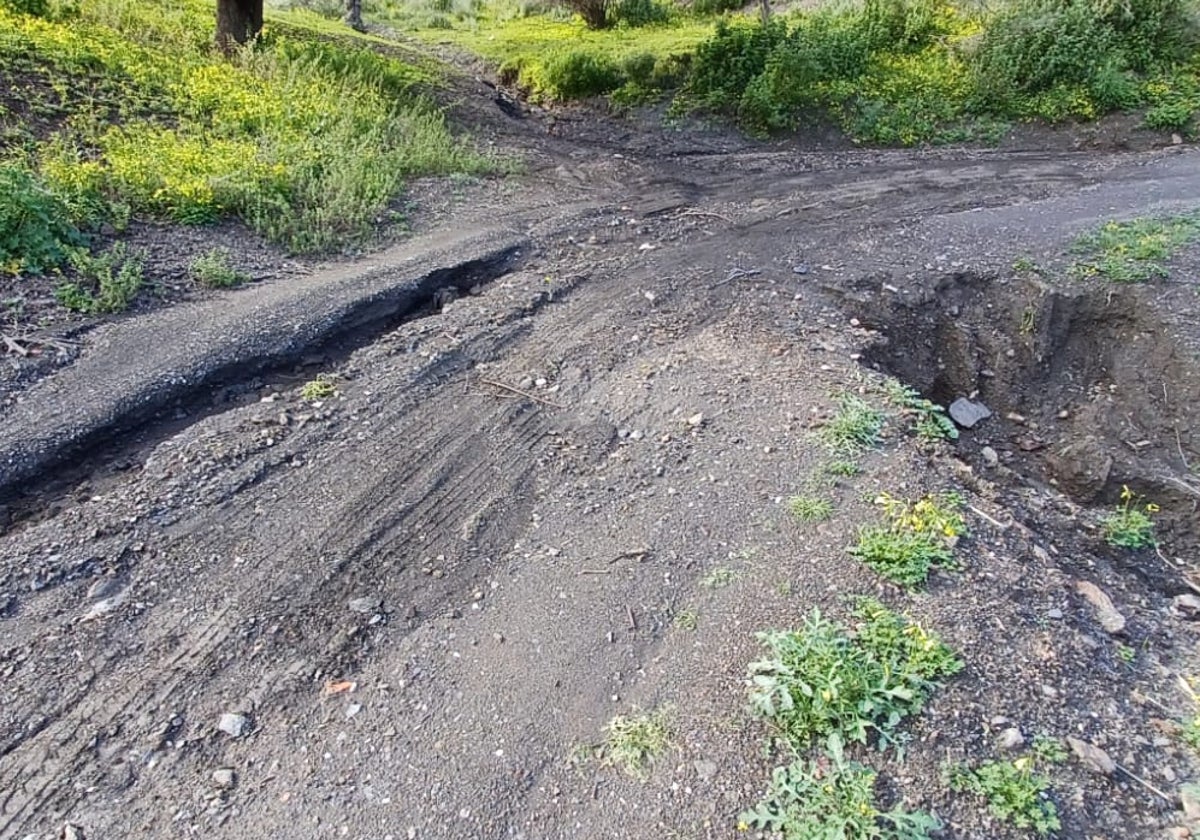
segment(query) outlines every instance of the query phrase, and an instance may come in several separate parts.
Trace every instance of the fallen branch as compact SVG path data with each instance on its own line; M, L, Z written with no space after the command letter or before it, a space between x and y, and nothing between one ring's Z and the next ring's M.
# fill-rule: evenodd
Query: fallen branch
M757 269L742 269L735 266L724 279L710 286L710 288L715 288L729 283L739 278L754 276L761 274L761 271Z
M29 350L14 339L6 334L0 334L0 336L9 352L15 353L26 358L29 354Z
M976 507L968 504L968 508L977 515L990 523L1003 532L1013 525L1013 522L1003 523Z
M489 385L551 407L562 409L566 407L551 401L532 393L498 381L481 378L478 381L482 384Z
M716 212L699 210L694 208L690 208L678 214L680 218L687 216L698 216L718 218L728 223L732 224L733 220L726 216Z
M1115 768L1132 780L1138 783L1171 805L1175 805L1175 800L1145 780L1135 774L1131 771L1119 764L1115 764Z

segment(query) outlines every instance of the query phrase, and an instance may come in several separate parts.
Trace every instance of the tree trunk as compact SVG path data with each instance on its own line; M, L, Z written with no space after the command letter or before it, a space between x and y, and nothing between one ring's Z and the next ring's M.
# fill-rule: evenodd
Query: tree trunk
M222 51L229 54L259 34L263 25L263 0L217 0L217 14L216 41Z
M760 0L762 24L765 26L768 23L770 15L770 0Z
M347 11L345 19L346 24L358 32L365 32L366 28L362 16L362 0L347 0Z

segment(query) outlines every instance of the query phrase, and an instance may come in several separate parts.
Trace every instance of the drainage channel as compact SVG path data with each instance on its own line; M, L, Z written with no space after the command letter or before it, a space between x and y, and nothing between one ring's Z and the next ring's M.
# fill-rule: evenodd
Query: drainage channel
M959 439L960 454L980 471L1002 464L1027 481L1051 484L1079 505L1112 508L1126 487L1161 506L1159 537L1176 557L1194 556L1200 545L1200 473L1200 432L1194 424L1194 411L1200 404L1200 364L1137 290L1117 287L1054 288L1038 278L960 273L945 275L912 294L885 294L845 298L846 309L880 336L864 353L864 362L906 383L942 406L963 398L992 412ZM1158 585L1169 590L1187 584L1156 575Z
M373 343L400 326L434 314L458 296L475 292L512 272L519 264L521 249L515 245L494 250L476 259L428 271L415 280L351 302L309 343L286 342L269 354L233 358L174 389L155 392L113 423L89 428L21 471L29 476L11 473L0 478L0 533L56 512L74 494L93 491L140 464L154 447L191 425L254 400L265 387L291 387L315 367L336 367L358 350Z

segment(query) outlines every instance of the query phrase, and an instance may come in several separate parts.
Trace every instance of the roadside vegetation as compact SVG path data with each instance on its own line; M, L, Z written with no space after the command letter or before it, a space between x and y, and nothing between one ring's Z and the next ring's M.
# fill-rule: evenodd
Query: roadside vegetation
M994 4L924 0L841 0L783 10L764 23L755 4L706 0L689 4L662 0L576 0L560 4L498 0L376 0L368 5L368 17L436 42L457 45L494 61L504 82L521 87L535 99L568 100L608 94L618 105L667 98L676 117L691 113L725 116L757 134L794 129L815 122L834 123L860 142L901 145L997 138L1007 125L1019 120L1089 120L1114 111L1141 109L1146 127L1194 135L1200 103L1200 75L1195 0L1138 0L1119 4L1103 0L1015 0Z
M213 47L213 7L197 0L82 0L75 2L8 0L0 5L0 73L7 82L0 101L0 264L9 273L44 273L89 263L88 250L100 232L117 233L136 217L196 225L234 216L269 240L297 253L350 248L372 234L409 177L426 174L488 171L498 164L451 134L440 111L423 94L435 80L428 70L377 52L347 37L333 39L304 28L305 17L268 27L261 40L228 59ZM60 300L82 311L112 311L121 307L120 293L107 293L123 269L97 265L92 276L60 291ZM237 277L201 265L201 282L229 286ZM132 286L132 274L116 285Z

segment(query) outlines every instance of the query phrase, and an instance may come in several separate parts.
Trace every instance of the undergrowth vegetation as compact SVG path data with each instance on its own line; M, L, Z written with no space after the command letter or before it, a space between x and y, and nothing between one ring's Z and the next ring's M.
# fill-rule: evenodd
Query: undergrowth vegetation
M70 3L51 0L28 15L10 0L0 5L0 73L8 82L0 141L0 263L11 272L40 272L66 265L91 232L106 224L119 230L133 214L194 225L236 215L262 235L296 253L332 249L360 242L383 219L406 179L421 174L483 171L496 165L450 134L440 111L421 95L433 81L428 71L348 41L316 36L293 26L279 26L229 61L212 48L212 5L190 0L82 0Z
M953 551L958 540L967 530L960 512L961 500L954 494L930 495L911 502L883 493L875 500L884 513L884 523L861 527L857 543L848 550L851 554L882 575L905 586L914 587L924 583L933 567L955 567Z

